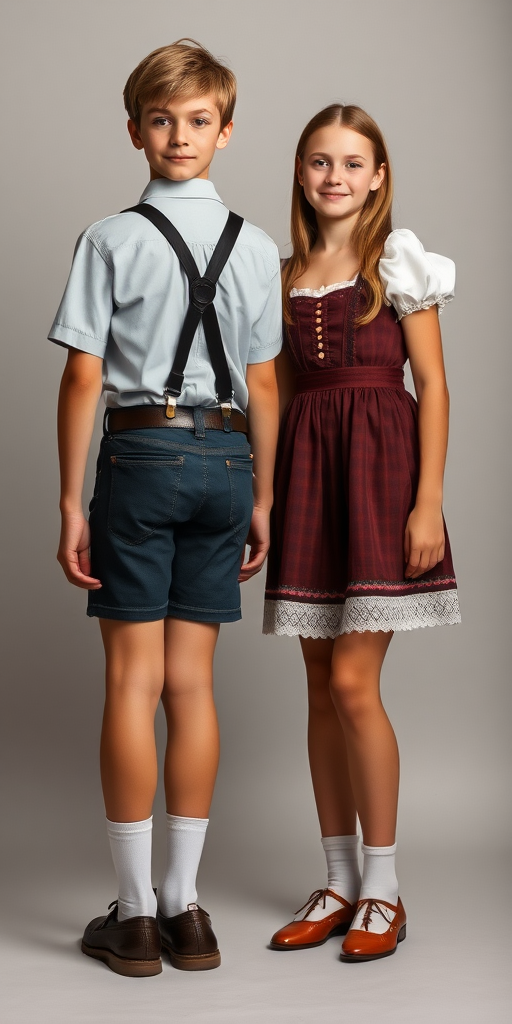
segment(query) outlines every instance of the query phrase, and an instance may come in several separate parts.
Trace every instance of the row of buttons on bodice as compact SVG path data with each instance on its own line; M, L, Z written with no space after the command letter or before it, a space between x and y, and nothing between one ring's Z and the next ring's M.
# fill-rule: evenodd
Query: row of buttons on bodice
M316 340L317 344L317 354L319 359L322 360L325 358L325 353L322 351L324 347L323 340L322 311L322 304L320 301L316 303L316 326L315 330L317 336Z

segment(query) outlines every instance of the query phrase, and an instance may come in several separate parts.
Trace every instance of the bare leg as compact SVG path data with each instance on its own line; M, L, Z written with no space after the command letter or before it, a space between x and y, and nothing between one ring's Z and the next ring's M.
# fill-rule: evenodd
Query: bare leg
M308 752L315 798L322 836L354 835L356 831L356 808L350 778L344 732L330 692L331 666L334 644L333 640L300 638L307 674L309 706L308 733Z
M191 622L168 617L165 621L165 681L162 699L167 721L168 733L164 773L167 812L174 815L202 818L208 817L218 765L219 751L219 739L217 718L213 695L213 657L219 630L218 624Z
M157 783L157 762L154 729L154 717L162 691L164 679L164 620L153 622L127 622L101 619L100 624L106 657L106 696L101 739L100 758L102 784L107 818L117 822L141 821L150 817Z
M353 633L339 636L334 643L330 686L332 699L344 732L352 788L365 844L378 847L394 845L395 839L399 774L399 760L396 738L380 698L380 671L393 633Z

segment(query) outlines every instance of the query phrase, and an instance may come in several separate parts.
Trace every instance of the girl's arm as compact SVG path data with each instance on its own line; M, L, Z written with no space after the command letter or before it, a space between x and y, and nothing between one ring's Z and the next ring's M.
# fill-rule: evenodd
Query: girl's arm
M70 582L83 589L99 589L102 582L90 576L89 544L90 540L89 525L83 514L82 505L82 492L87 458L94 424L96 408L102 389L102 358L70 348L60 387L58 410L58 440L61 483L60 507L62 518L61 536L57 558Z
M405 535L406 578L416 579L444 558L445 541L442 511L443 481L448 435L449 396L445 376L437 308L436 304L425 310L419 310L401 319L419 407L418 420L420 463L419 481L415 505L408 519Z

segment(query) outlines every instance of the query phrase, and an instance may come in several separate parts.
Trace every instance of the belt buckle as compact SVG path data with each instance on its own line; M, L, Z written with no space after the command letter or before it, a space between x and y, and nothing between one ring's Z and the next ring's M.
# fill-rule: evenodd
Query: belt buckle
M176 398L170 395L167 395L167 401L165 414L167 419L171 419L175 418L176 410Z
M221 402L220 405L222 420L222 429L226 432L231 432L232 428L231 421L232 405L231 400L227 402Z

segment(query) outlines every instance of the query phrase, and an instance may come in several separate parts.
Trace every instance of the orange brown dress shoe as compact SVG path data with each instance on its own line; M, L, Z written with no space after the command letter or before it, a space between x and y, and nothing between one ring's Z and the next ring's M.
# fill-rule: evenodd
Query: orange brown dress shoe
M296 913L306 912L301 920L291 922L282 928L273 935L270 944L270 948L276 950L287 950L307 948L323 944L329 937L346 933L356 911L356 907L350 904L335 892L327 888L313 892L306 903ZM319 920L307 920L308 916L312 910L323 902L324 909L327 895L338 901L340 905L340 909Z
M342 945L340 960L348 962L366 961L381 958L394 954L398 943L404 940L406 936L406 915L401 900L395 906L383 900L369 898L358 901L356 913L356 927L350 928ZM380 915L389 926L383 931L379 932L369 930L373 914Z

